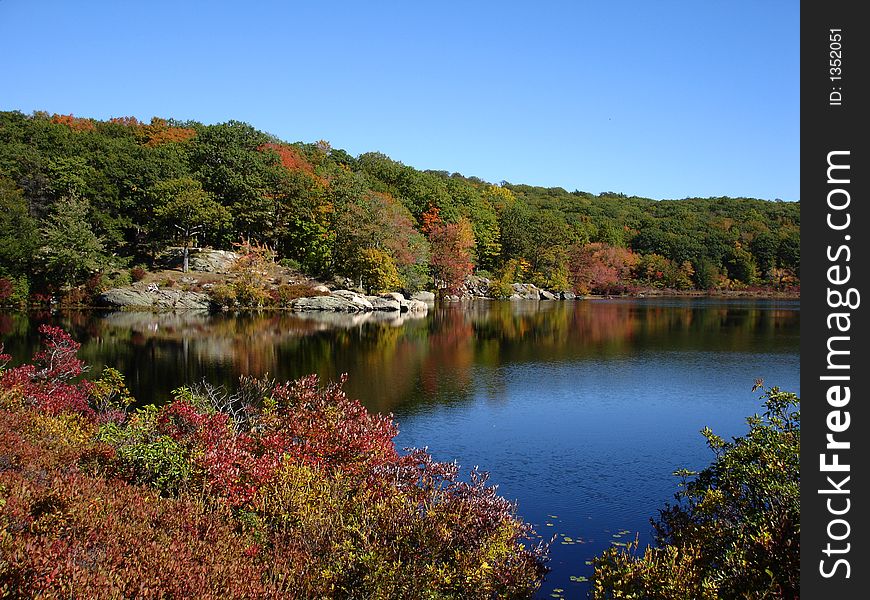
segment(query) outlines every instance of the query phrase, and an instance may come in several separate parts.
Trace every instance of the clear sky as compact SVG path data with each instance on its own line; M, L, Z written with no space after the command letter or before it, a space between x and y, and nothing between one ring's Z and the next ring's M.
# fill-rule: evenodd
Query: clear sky
M212 123L239 119L290 142L325 139L354 155L375 150L416 168L445 170L483 179L660 198L731 195L799 200L799 1L663 0L546 2L292 1L98 1L0 0L0 54L3 58L0 110L37 110L97 118L132 115L147 120L156 115Z

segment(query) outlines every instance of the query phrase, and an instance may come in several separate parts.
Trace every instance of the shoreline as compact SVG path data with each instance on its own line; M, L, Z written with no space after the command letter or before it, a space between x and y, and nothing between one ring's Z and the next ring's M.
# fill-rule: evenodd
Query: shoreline
M654 289L622 294L603 295L599 294L580 295L570 299L557 298L551 299L501 299L484 296L470 296L452 300L441 300L427 303L431 306L454 305L478 301L511 303L518 302L538 302L543 303L560 302L580 302L590 300L632 300L682 298L703 298L723 300L749 299L754 300L777 300L800 301L800 293L787 291L739 290L710 291L688 290L660 290ZM321 311L308 311L295 309L291 307L267 306L244 308L235 308L227 310L199 307L175 307L159 308L147 305L132 305L113 307L89 304L65 305L54 304L50 305L8 306L0 307L0 311L9 312L24 312L68 310L87 310L107 312L127 312L166 313L188 311L216 314L262 312L282 312L302 314Z

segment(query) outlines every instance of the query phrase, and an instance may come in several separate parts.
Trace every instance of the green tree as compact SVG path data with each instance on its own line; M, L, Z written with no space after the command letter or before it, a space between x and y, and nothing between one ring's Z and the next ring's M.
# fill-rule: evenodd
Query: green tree
M754 257L739 242L734 245L725 263L730 278L746 284L750 284L754 283L757 277L757 269Z
M27 204L22 191L9 179L0 177L0 276L21 276L28 272L34 254L39 245L36 224L29 214Z
M42 244L38 251L38 260L42 265L48 281L60 283L64 287L71 287L78 283L86 276L101 269L107 262L102 241L93 231L89 223L89 203L83 199L72 196L63 198L55 204L47 222L42 228Z
M800 271L800 231L794 228L792 228L784 232L780 240L777 256L778 261L781 266L792 271L799 277Z
M154 215L168 236L181 242L183 246L183 271L187 273L189 264L189 249L195 238L201 235L215 232L227 225L230 219L230 212L213 200L209 194L203 190L199 182L191 178L180 178L161 182L154 186L153 193L156 200Z
M755 236L749 246L750 251L754 257L762 278L769 278L771 273L777 266L777 253L779 246L779 240L776 235L768 232L762 232Z

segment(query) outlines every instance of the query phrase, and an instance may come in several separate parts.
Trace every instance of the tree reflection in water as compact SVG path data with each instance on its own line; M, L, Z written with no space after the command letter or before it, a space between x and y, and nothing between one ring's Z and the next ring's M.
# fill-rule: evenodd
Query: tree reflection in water
M792 347L799 331L798 302L720 301L709 299L653 299L645 300L593 300L570 302L505 302L483 301L449 304L433 310L422 319L386 314L297 314L281 312L212 315L193 311L157 314L133 312L100 313L88 311L0 315L0 335L14 356L29 356L36 347L38 325L45 322L60 325L82 342L82 356L98 370L111 365L125 373L134 394L143 402L162 402L173 388L204 379L232 387L240 374L265 375L287 380L315 372L328 381L348 372L347 391L373 409L388 413L412 403L463 401L472 386L476 366L491 368L513 363L548 363L623 356L646 351L774 351Z

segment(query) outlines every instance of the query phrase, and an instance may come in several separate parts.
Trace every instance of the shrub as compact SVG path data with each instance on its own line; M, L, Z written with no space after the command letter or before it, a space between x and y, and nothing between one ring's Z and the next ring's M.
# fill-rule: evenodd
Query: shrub
M70 412L84 414L89 414L93 412L89 405L90 383L86 381L73 384L73 380L86 371L88 367L76 356L80 345L60 328L42 324L38 329L43 338L43 349L33 356L32 363L3 371L0 375L0 388L16 392L26 404L35 406L46 412L53 413Z
M236 304L236 295L235 288L226 284L216 284L208 290L208 294L211 301L215 306L233 308Z
M234 292L235 301L238 306L246 308L258 308L263 306L269 297L266 287L261 282L254 283L246 281L236 281L231 284Z
M14 598L184 598L191 597L217 599L231 596L237 598L279 597L291 592L277 575L290 567L286 559L271 549L255 553L248 552L256 541L238 529L229 507L189 497L162 498L149 488L87 473L83 466L90 455L104 451L98 444L83 441L91 433L86 422L75 416L48 416L32 410L15 411L0 410L0 456L5 457L0 484L0 596Z
M521 282L525 273L528 269L529 265L526 261L517 259L509 259L490 282L490 294L493 298L500 299L508 299L514 292L512 285L514 283Z
M123 271L115 272L110 275L106 281L104 277L104 281L102 287L105 289L110 287L112 288L125 287L130 285L133 281L132 273L125 270Z
M93 294L83 286L79 286L68 290L61 295L60 302L62 306L71 306L73 307L88 305L93 296Z
M77 357L78 344L58 328L42 327L46 348L34 356L33 363L0 373L0 592L18 597L221 597L258 598L408 598L530 597L538 587L544 571L544 546L526 547L523 542L534 532L516 516L516 506L498 495L483 473L472 471L469 482L461 480L455 463L438 463L423 449L400 454L393 441L398 429L390 417L371 413L343 392L343 381L322 386L315 375L285 383L244 378L237 393L227 394L205 384L176 390L174 400L160 408L149 406L127 414L128 394L119 373L108 368L95 383L73 381L87 369Z
M303 297L308 297L326 295L330 293L317 290L309 284L305 283L287 284L285 283L270 291L270 296L273 304L280 307L286 307L295 299Z
M284 258L278 259L278 264L283 267L292 271L298 272L302 272L302 267L301 263L297 260L290 258Z
M635 547L629 550L610 549L595 560L594 598L797 598L799 594L799 557L800 515L799 492L800 416L797 396L774 387L764 393L766 413L748 418L749 433L728 443L705 428L702 432L715 456L714 463L699 473L680 471L682 485L674 505L667 505L653 523L659 548L649 548L638 558Z
M134 266L130 271L130 275L133 282L138 282L143 280L146 274L146 270L141 266Z

